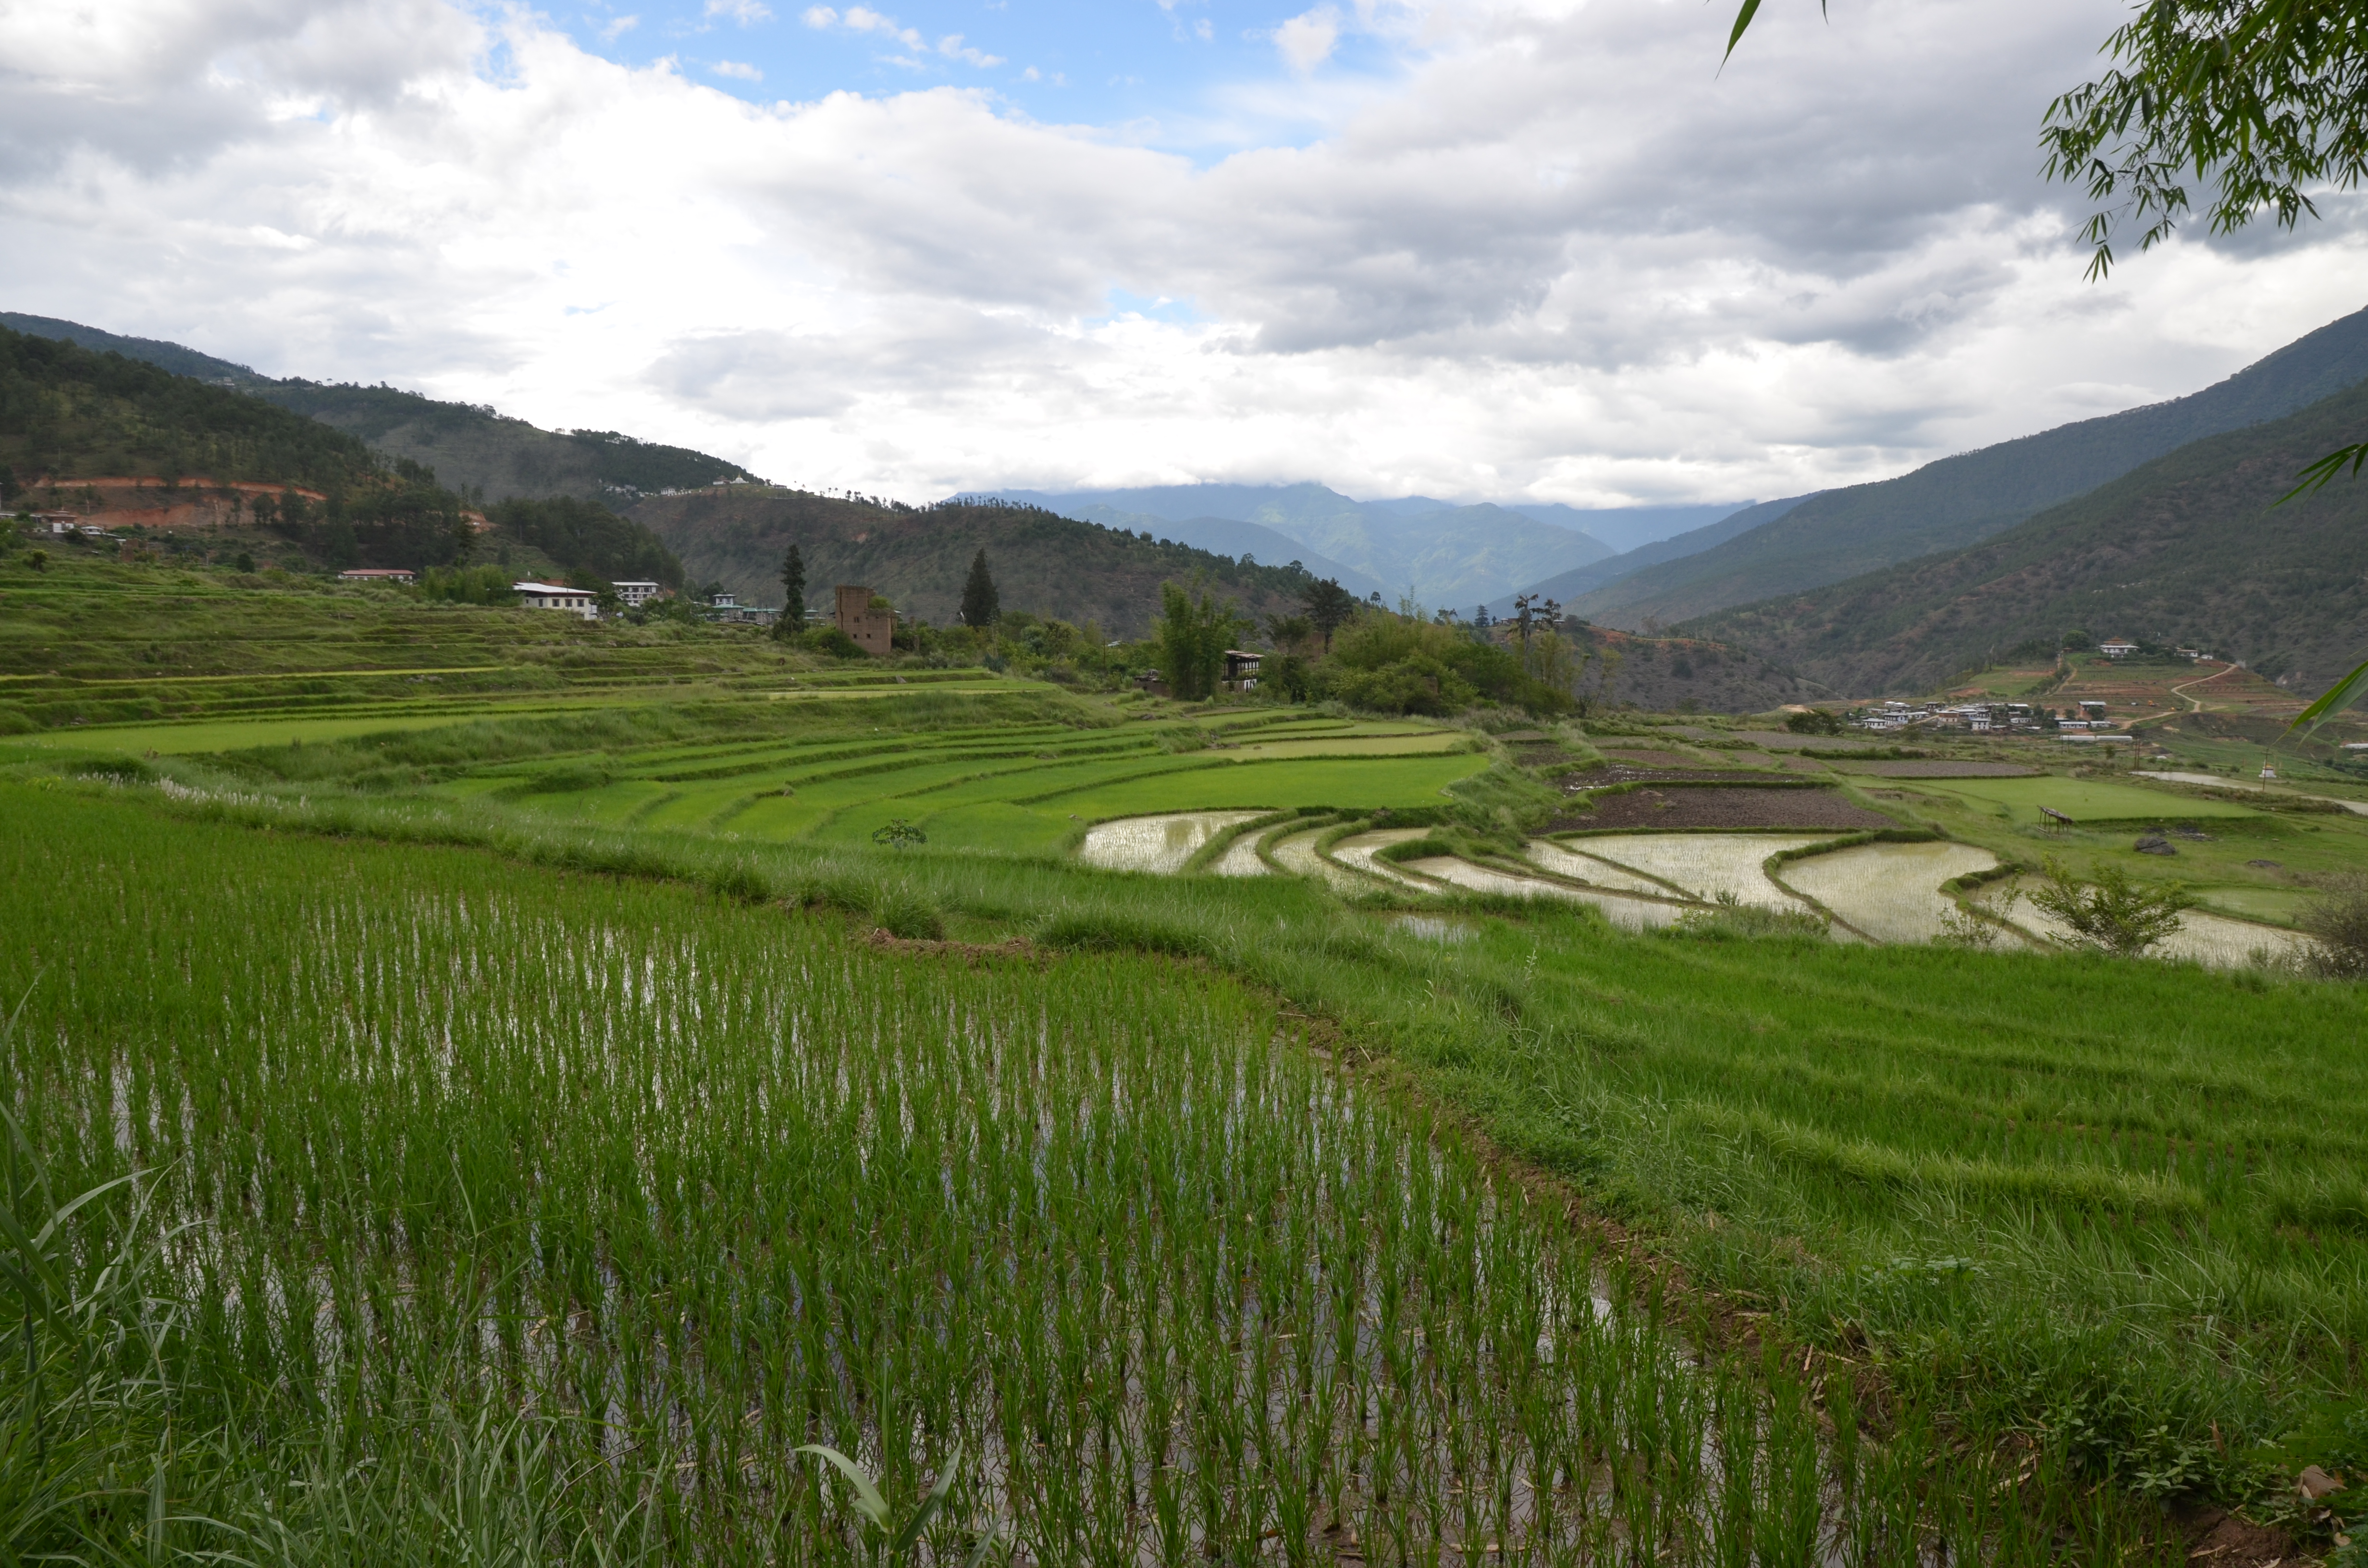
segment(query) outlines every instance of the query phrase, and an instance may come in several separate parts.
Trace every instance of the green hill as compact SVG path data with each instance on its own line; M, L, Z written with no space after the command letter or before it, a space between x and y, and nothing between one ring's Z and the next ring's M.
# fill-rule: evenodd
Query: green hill
M1003 609L1042 613L1080 625L1091 619L1111 636L1141 635L1157 614L1160 584L1204 576L1211 588L1258 618L1295 609L1311 575L1289 567L1258 565L1020 505L972 501L916 507L771 488L732 486L642 500L630 512L678 555L693 581L716 583L755 604L780 603L780 565L792 543L804 558L810 604L825 607L836 584L861 584L891 597L900 609L942 626L955 619L968 567L978 549L986 551Z
M2201 647L2239 660L2299 692L2317 692L2368 653L2368 482L2343 479L2310 499L2273 506L2308 460L2358 437L2368 422L2368 384L2274 422L2196 441L1974 546L1813 589L1701 617L1687 631L1743 644L1809 678L1851 693L1928 690L1994 656L2055 647L2066 631Z
M361 441L272 405L136 359L0 327L0 462L8 465L8 490L49 479L142 474L172 479L200 475L222 481L294 484L328 492L356 491L382 484L390 471Z
M226 495L235 483L287 485L311 493L241 496L223 526L154 530L150 542L178 554L196 549L227 559L244 550L332 569L359 565L423 568L483 559L523 572L607 581L639 576L678 586L681 565L646 529L597 503L567 495L495 503L485 535L472 529L463 503L429 465L375 450L358 436L222 382L244 369L180 349L177 362L192 372L225 371L202 379L119 350L0 328L0 501L83 508L102 527L109 523L97 490L59 482L137 477L166 481L151 497Z
M1673 624L1733 606L1839 582L1884 566L1975 543L2192 441L2283 416L2368 381L2368 309L2320 328L2211 388L2187 397L2071 425L1937 461L1896 479L1820 493L1768 523L1700 553L1646 568L1570 603L1572 611L1607 624L1634 629L1652 619Z
M484 502L562 495L620 505L647 494L731 481L754 482L757 476L731 462L692 449L643 441L606 430L547 431L484 406L438 401L398 389L270 378L246 367L169 342L126 336L58 319L0 312L0 327L114 354L249 394L351 435L389 458L433 468L442 482Z

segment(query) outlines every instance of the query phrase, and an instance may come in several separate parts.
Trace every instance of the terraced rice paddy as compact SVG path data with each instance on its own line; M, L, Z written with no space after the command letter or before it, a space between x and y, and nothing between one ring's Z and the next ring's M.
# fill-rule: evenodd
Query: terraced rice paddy
M42 809L11 790L0 870L58 897L0 910L0 980L30 993L31 1023L6 1045L11 1097L65 1191L138 1168L167 1236L159 1290L184 1283L199 1310L165 1333L157 1362L178 1430L199 1437L236 1402L237 1441L189 1441L154 1484L205 1493L209 1513L151 1522L147 1486L84 1497L63 1521L87 1539L217 1550L245 1536L334 1547L355 1559L549 1527L606 1560L848 1562L862 1552L846 1492L797 1446L825 1441L854 1456L898 1500L949 1477L929 1560L951 1562L993 1534L1030 1563L1543 1560L1921 1563L1931 1538L2000 1542L2027 1562L2071 1517L1952 1459L1915 1419L1861 1437L1846 1384L1695 1358L1657 1300L1520 1183L1497 1180L1452 1134L1326 1071L1233 983L1127 959L921 969L857 949L832 928L661 885L575 883L461 852L343 846L157 821L104 802ZM436 1509L489 1485L484 1517ZM2125 1536L2143 1523L2105 1514L2086 1527Z
M1674 924L1683 911L1674 904L1572 887L1540 878L1518 875L1451 857L1428 857L1405 863L1406 869L1467 891L1520 898L1554 900L1588 905L1600 912L1614 925L1629 930L1648 930Z
M1098 824L1086 833L1078 856L1085 863L1107 869L1172 874L1180 870L1192 857L1233 826L1258 819L1258 812L1237 811L1187 812L1122 819ZM1237 870L1223 874L1255 874Z
M1761 865L1772 854L1821 842L1820 838L1800 835L1731 834L1624 834L1590 836L1577 843L1584 853L1602 858L1656 881L1688 898L1708 903L1727 897L1742 903L1786 911L1803 909L1800 901L1770 881Z
M1398 870L1393 864L1376 858L1378 850L1425 836L1429 830L1424 828L1389 828L1366 831L1343 837L1332 844L1327 853L1333 860L1384 881L1419 889L1420 884Z
M1275 838L1268 850L1272 858L1292 874L1323 882L1338 891L1354 891L1363 884L1354 875L1319 854L1316 844L1328 828L1313 828Z
M1926 942L1945 934L1944 919L1957 912L1953 900L1941 889L1950 880L1995 868L1998 858L1986 849L1954 843L1869 843L1783 862L1776 874L1785 885L1816 902L1859 933L1879 942Z

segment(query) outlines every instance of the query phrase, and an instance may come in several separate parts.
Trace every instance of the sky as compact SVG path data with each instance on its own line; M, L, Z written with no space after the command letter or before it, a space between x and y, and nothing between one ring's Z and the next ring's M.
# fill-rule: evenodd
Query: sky
M1407 494L1609 506L1765 498L1894 474L1950 452L2199 389L2367 301L2362 198L2335 196L2305 230L2182 238L2088 282L2079 192L2042 181L2036 134L2050 97L2090 76L2124 0L1774 0L1722 70L1730 0L1100 0L798 5L774 0L595 0L544 8L431 0L20 0L0 11L0 306L182 343L275 374L404 386L560 427L609 428L716 452L777 482L925 500L961 490L1315 480L1363 499Z

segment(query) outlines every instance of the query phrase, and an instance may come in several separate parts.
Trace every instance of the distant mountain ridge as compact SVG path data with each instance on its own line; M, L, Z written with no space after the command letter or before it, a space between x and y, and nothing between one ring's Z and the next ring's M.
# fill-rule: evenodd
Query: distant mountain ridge
M1650 619L1670 624L1778 595L1798 593L1937 551L1956 550L2011 528L2043 509L2089 491L2190 442L2283 416L2368 381L2368 309L2321 327L2212 387L2188 396L2073 424L1930 463L1899 478L1819 493L1770 522L1703 551L1638 571L1579 597L1570 608L1613 627L1640 628Z
M400 390L267 377L247 367L170 342L127 336L54 318L0 312L0 326L151 363L171 372L245 392L358 437L390 458L408 460L434 470L438 483L487 502L560 495L624 506L644 494L731 481L762 483L737 464L704 453L601 431L546 431L484 406L438 401Z
M1930 692L1997 656L2048 657L2066 631L2201 648L2245 662L2304 696L2323 689L2368 652L2368 479L2341 479L2313 496L2277 506L2305 465L2368 429L2368 381L2283 418L2191 442L2103 485L1960 551L1923 557L1837 584L1717 611L1683 624L1684 632L1739 644L1803 676L1853 696Z
M996 494L1077 515L1159 518L1174 528L1196 523L1212 541L1222 535L1208 525L1221 520L1257 525L1292 541L1292 555L1314 567L1318 557L1337 567L1343 585L1394 604L1407 594L1425 606L1468 610L1543 576L1570 571L1618 552L1585 526L1597 521L1626 540L1658 530L1678 531L1736 508L1708 506L1610 509L1597 514L1558 505L1445 502L1421 495L1360 503L1319 483L1283 485L1201 484L1063 492L1005 490Z
M1650 542L1619 555L1550 578L1525 590L1567 606L1584 598L1587 595L1651 566L1699 553L1782 517L1810 496L1799 496L1752 505L1706 525L1669 538ZM1493 617L1512 614L1515 596L1508 596L1486 607Z

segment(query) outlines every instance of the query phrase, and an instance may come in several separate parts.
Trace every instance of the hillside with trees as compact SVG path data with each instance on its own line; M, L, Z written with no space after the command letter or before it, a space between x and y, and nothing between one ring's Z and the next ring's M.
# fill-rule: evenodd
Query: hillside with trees
M548 431L485 406L440 401L399 389L278 379L175 343L123 335L59 319L0 312L0 327L120 356L248 395L348 434L392 460L405 460L435 470L444 483L481 503L563 495L615 505L663 491L757 478L738 465L693 449L643 441L611 431Z
M280 408L148 363L0 327L0 463L6 463L13 485L29 486L40 481L141 474L172 480L201 476L221 481L300 485L323 492L346 492L379 485L393 471L360 440Z
M1579 615L1623 628L1678 622L1778 594L1807 591L1902 562L1976 543L2193 441L2287 415L2368 381L2368 309L2320 328L2211 388L2187 397L2078 423L1937 461L1896 479L1819 493L1773 520L1706 551L1651 567L1567 602Z
M2342 482L2280 506L2299 470L2368 424L2368 384L2270 424L2200 440L1971 548L1700 618L1685 630L1742 644L1801 675L1854 694L1928 690L1990 660L2054 651L2068 632L2201 648L2239 660L2301 694L2321 690L2368 652L2368 486Z
M691 581L723 586L748 603L778 604L781 564L792 545L803 554L809 604L825 608L835 584L862 584L891 598L899 611L942 627L957 621L974 559L984 550L1002 611L1022 610L1080 626L1092 621L1111 637L1144 635L1160 613L1162 583L1199 581L1258 621L1296 611L1313 575L1286 567L1247 563L1140 533L1068 518L1032 506L996 502L962 502L918 507L871 498L829 496L794 490L734 485L644 499L627 510L680 559Z

